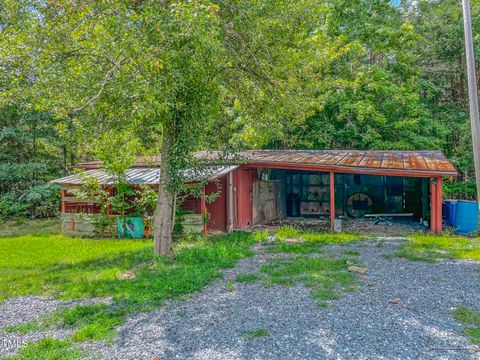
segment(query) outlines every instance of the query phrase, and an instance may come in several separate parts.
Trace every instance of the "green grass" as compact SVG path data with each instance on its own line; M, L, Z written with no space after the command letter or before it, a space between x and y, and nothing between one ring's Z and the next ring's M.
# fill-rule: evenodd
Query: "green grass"
M275 235L278 239L283 240L290 239L294 239L298 238L302 234L302 230L289 226L282 226L282 227L278 229L275 233Z
M226 289L230 291L232 291L236 288L235 287L232 281L227 281L226 285Z
M306 232L301 235L306 241L307 243L326 244L335 244L344 245L352 242L366 240L367 237L359 235L354 234L342 233L324 233L310 232Z
M343 252L345 255L354 256L359 256L362 254L358 251L352 250L348 250Z
M279 243L267 248L266 252L271 253L284 253L301 254L318 253L321 246L325 245L334 244L344 245L355 241L366 240L365 236L356 235L352 234L306 231L296 228L288 226L283 226L275 232L275 236Z
M339 259L323 256L307 256L311 254L321 254L321 246L331 244L347 244L352 242L366 239L366 237L352 234L339 234L308 231L283 225L274 235L281 243L266 248L267 253L279 253L296 254L297 256L281 259L277 259L262 267L261 271L266 285L275 284L275 285L292 286L299 283L311 288L311 292L320 307L328 306L329 301L338 299L342 292L354 290L356 281L356 276L346 271L348 267L347 259ZM359 255L358 251L345 251L350 255ZM255 281L259 278L256 276Z
M70 341L63 341L47 337L37 342L30 342L20 349L17 355L6 357L3 359L16 360L66 360L72 360L80 358L81 354L79 350L71 349Z
M409 241L405 243L397 253L397 256L406 258L413 261L427 261L432 262L439 258L450 259L461 259L480 260L480 238L469 238L451 235L443 235L439 236L431 235L414 235L409 237Z
M61 311L37 323L28 324L8 330L22 332L34 331L36 326L59 327L74 329L73 337L61 343L35 343L27 346L22 358L29 358L28 351L43 351L46 355L41 359L56 359L56 354L68 351L66 343L113 338L115 327L121 324L126 315L143 311L149 311L159 306L167 299L180 298L199 290L221 275L220 269L233 267L239 259L253 254L250 247L256 240L253 234L235 232L225 235L211 237L194 241L181 241L175 245L175 258L155 258L152 253L152 245L151 241L133 240L86 240L66 237L55 234L46 234L30 235L0 239L0 294L2 300L10 297L30 294L51 296L63 299L73 299L89 297L112 297L112 305L99 304L79 306ZM120 275L127 271L136 274L133 278L125 279Z
M264 328L260 328L258 329L246 330L242 333L244 338L247 340L252 340L256 338L268 336L270 334L269 333L268 329Z
M260 281L260 275L256 273L251 273L247 274L241 274L236 276L235 280L236 282L245 283L253 283L258 281L259 279Z
M283 259L276 259L261 268L260 271L267 275L271 284L286 286L292 286L298 283L303 284L311 289L311 293L321 307L328 305L328 301L338 299L343 291L350 291L355 288L356 277L347 271L348 266L347 259L340 259L321 257L311 257L299 255L299 256Z
M75 329L72 339L75 341L82 341L106 339L113 339L115 335L114 328L123 322L123 316L129 312L127 308L123 311L114 309L105 304L92 304L94 305L79 306L67 309L62 312L59 317L62 327Z
M278 240L283 241L290 240L295 241L304 242L311 245L314 244L346 244L354 241L365 240L367 237L359 235L344 233L334 233L324 232L306 231L296 228L288 226L283 226L275 232L275 235Z
M317 244L295 243L291 244L283 243L282 244L274 245L268 247L265 251L268 253L284 253L301 254L316 253L320 251L320 246Z
M463 307L458 307L460 308L455 309L453 313L454 318L459 322L467 326L465 330L464 329L465 334L469 336L471 342L476 345L480 345L480 313L476 312L475 310Z
M61 230L60 225L60 219L40 219L36 220L30 219L18 219L14 221L0 221L0 238L6 238L17 237L26 235L43 233L54 234L59 234Z
M250 234L238 232L191 241L181 241L175 244L175 258L155 258L152 254L152 245L150 241L138 240L89 240L66 237L54 232L46 232L26 235L24 230L11 231L12 236L0 238L0 301L11 297L23 295L40 295L66 299L74 299L92 297L112 297L112 305L100 304L86 305L65 309L35 322L6 328L11 332L25 333L51 327L73 329L73 336L62 341L48 339L29 344L20 351L17 358L30 359L37 352L42 359L63 359L76 358L79 352L71 347L76 342L104 339L109 340L115 336L115 328L122 323L126 315L143 311L149 311L159 306L167 299L176 298L180 299L202 288L221 275L220 269L233 267L239 259L253 254L250 248L253 243L265 240L269 233L263 232ZM247 274L237 277L236 281L248 283L264 278L275 284L291 285L300 282L312 288L312 293L321 305L338 297L341 289L347 290L354 282L353 274L345 273L346 260L298 257L272 263L262 268L262 274ZM274 248L276 252L306 253L317 252L320 244L354 242L358 237L341 234L320 234L299 232L304 240L304 244L281 244ZM126 278L121 275L128 272L135 275ZM284 229L284 237L289 230Z
M25 334L41 330L42 326L37 322L28 322L30 323L25 323L17 325L12 325L6 326L0 330L8 333L12 333Z
M129 240L86 240L45 233L44 234L7 238L0 238L0 301L11 297L30 294L39 294L67 299L89 296L103 296L112 295L114 291L107 287L118 288L117 276L123 271L127 270L142 262L151 262L153 258L151 254L151 243L147 241Z

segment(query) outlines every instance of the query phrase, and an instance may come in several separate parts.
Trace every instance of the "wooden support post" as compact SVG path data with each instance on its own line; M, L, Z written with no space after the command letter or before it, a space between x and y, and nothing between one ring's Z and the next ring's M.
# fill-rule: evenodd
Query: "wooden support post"
M435 179L431 179L430 182L430 200L431 204L430 215L430 228L432 233L436 234L437 232L437 202L438 198L437 193L437 180Z
M228 184L228 197L227 201L228 205L227 228L229 232L233 230L234 226L234 202L233 198L234 194L233 183L233 171L231 171L228 176L227 180Z
M108 200L106 207L106 214L108 217L111 213L111 205L109 200L112 194L111 193L111 187L107 185L105 188L105 190L108 194L108 197L107 202Z
M421 179L422 197L422 213L421 218L422 216L422 222L425 221L430 218L430 207L428 193L429 195L429 180L424 178Z
M443 229L442 228L442 178L438 176L437 181L437 209L436 214L437 218L436 222L437 226L437 233L441 233Z
M61 193L61 212L62 214L66 213L66 203L64 199L66 196L66 190L63 190L62 188Z
M206 197L205 189L205 185L202 190L201 205L201 214L202 214L204 230L203 229L204 237L207 237L207 213L206 202L205 195Z
M330 172L330 180L329 184L330 188L330 226L332 232L334 229L335 209L335 200L334 181L334 172Z

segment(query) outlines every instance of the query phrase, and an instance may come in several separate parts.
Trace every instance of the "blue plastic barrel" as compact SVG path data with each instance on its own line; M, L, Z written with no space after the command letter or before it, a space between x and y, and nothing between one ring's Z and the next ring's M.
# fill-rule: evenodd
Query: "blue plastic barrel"
M453 201L449 204L449 210L448 219L450 226L455 226L456 216L457 200Z
M477 201L473 201L459 200L456 205L455 220L455 227L456 231L460 233L465 234L477 231L478 227L478 214L479 210Z
M457 204L457 200L445 200L443 204L442 210L444 211L443 216L446 221L448 225L453 226L455 225L456 210Z

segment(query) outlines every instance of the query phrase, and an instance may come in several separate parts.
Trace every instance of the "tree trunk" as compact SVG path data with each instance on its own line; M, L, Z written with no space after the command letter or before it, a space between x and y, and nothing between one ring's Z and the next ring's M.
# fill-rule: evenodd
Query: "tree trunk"
M170 151L170 140L165 137L164 136L161 154L160 175L160 181L157 205L153 219L154 254L158 256L169 256L173 254L172 241L172 234L173 226L172 222L173 214L173 195L166 189L170 180L168 168L168 155Z

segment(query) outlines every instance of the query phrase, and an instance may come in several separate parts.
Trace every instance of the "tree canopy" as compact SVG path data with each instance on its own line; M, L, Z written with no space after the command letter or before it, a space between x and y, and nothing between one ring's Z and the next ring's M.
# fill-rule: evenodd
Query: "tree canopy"
M99 157L118 170L128 166L137 154L162 153L164 180L169 213L182 184L180 169L195 166L191 153L201 149L294 148L321 149L442 149L462 173L456 186L448 187L455 196L473 197L471 144L469 130L461 6L454 0L403 2L400 7L387 0L212 1L97 0L73 1L5 0L0 7L0 135L4 140L0 145L0 198L14 199L35 186L68 170L75 162ZM472 1L473 29L479 33L480 2ZM25 184L11 191L8 183L28 173ZM480 51L477 37L476 50Z

